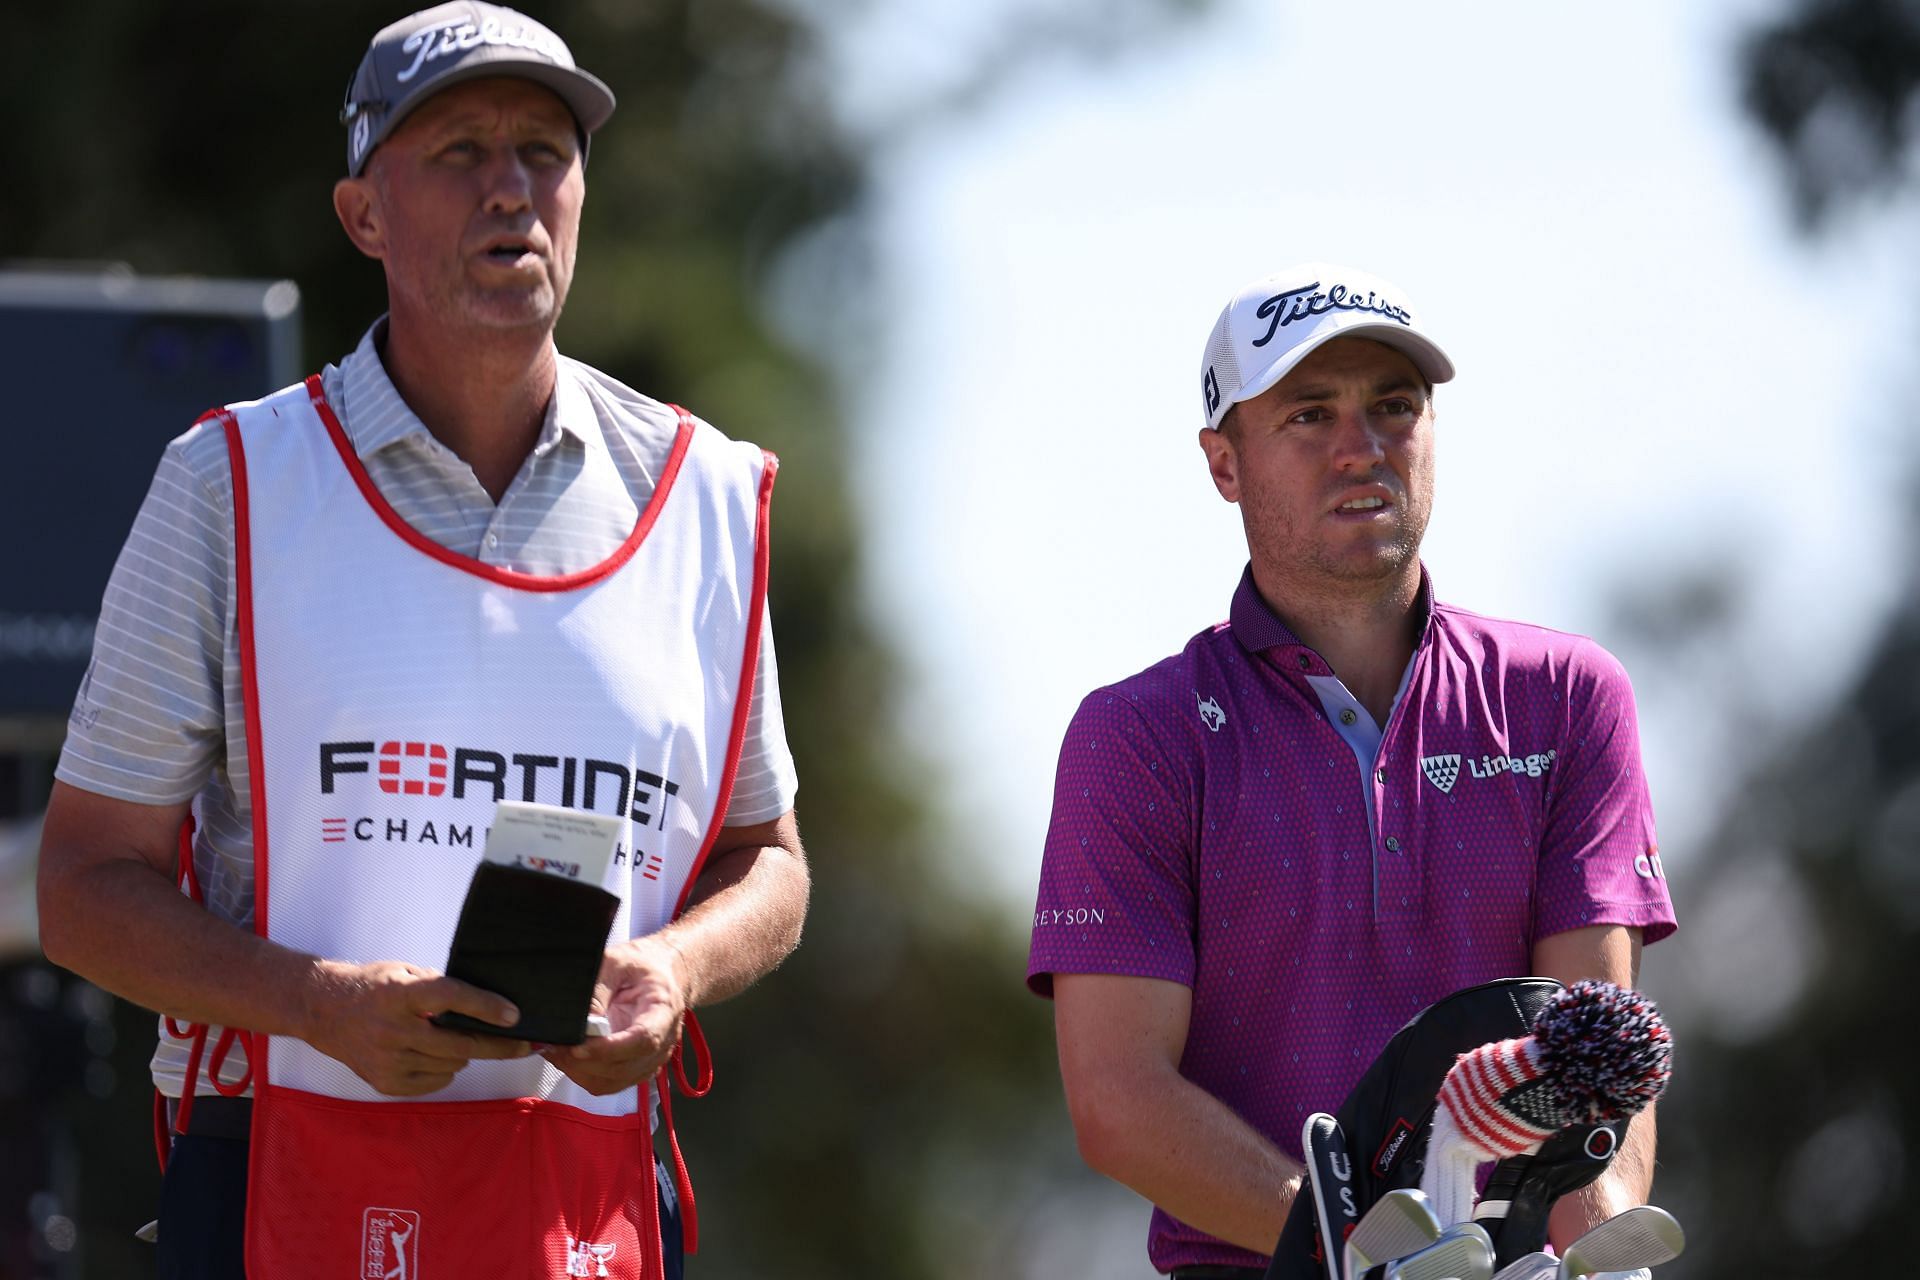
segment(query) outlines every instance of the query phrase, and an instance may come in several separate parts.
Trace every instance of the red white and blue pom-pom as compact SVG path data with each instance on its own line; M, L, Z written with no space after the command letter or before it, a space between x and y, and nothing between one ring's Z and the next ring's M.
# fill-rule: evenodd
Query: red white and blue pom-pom
M1567 1123L1602 1124L1616 1121L1640 1112L1664 1090L1671 1076L1671 1035L1654 1006L1642 993L1603 981L1581 980L1557 994L1540 1012L1533 1025L1541 1080L1551 1083L1554 1098Z

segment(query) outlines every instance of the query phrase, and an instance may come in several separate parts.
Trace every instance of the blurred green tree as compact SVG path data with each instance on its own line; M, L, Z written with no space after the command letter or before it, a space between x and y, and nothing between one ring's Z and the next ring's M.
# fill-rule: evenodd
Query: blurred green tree
M1910 522L1901 539L1861 550L1906 588L1856 678L1808 723L1775 737L1687 877L1680 998L1692 1011L1683 1029L1671 1102L1661 1113L1663 1169L1658 1194L1689 1226L1689 1250L1671 1273L1703 1280L1885 1274L1900 1270L1917 1210L1914 1161L1920 1154L1920 1085L1901 1028L1920 1012L1910 975L1920 962L1920 662L1920 526ZM1916 131L1920 131L1920 7L1908 0L1794 0L1751 35L1738 54L1744 108L1775 149L1796 225L1810 237L1829 232L1843 213L1877 202L1911 217ZM1658 629L1730 626L1724 576L1672 594ZM1901 289L1908 281L1854 282L1839 286ZM1898 454L1873 463L1913 466Z
M849 435L819 339L856 344L872 332L861 218L866 147L835 119L824 50L825 24L863 13L765 0L573 0L536 7L619 97L621 109L593 146L579 271L558 339L562 349L782 454L771 586L786 715L802 778L802 826L815 863L815 901L804 944L781 974L706 1018L720 1073L714 1097L681 1108L682 1129L703 1201L703 1276L972 1276L998 1267L1008 1242L984 1221L1035 1177L1036 1133L1064 1151L1046 1008L1022 993L1020 914L967 891L966 836L938 830L926 727L906 726L895 710L900 668L861 604L861 527L847 485ZM0 252L12 260L123 261L142 273L293 278L302 288L308 365L338 358L384 305L380 273L354 255L332 216L328 192L344 161L339 97L371 33L403 12L402 3L86 0L11 8L0 52L0 104L11 124ZM116 1094L75 1114L86 1188L81 1210L87 1275L141 1275L148 1264L130 1237L158 1198L144 1126L152 1016L121 1005ZM1048 52L1112 53L1198 6L1203 0L1081 0L1005 26L953 83L902 107L887 137L989 93L1003 78ZM768 301L783 290L790 321L783 336ZM156 442L188 424L156 424Z

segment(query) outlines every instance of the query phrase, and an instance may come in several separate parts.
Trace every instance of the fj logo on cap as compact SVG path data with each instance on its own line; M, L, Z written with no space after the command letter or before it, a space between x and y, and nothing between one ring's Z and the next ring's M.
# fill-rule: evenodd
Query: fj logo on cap
M1220 391L1213 367L1209 365L1203 380L1203 390L1207 407L1209 414L1218 409L1220 401Z

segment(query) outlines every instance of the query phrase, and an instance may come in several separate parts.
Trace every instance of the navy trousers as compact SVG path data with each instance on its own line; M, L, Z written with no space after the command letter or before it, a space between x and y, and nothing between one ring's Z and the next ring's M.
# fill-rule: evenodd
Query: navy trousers
M243 1253L249 1143L245 1140L193 1134L175 1136L163 1183L159 1216L158 1273L160 1280L245 1280ZM667 1280L682 1280L684 1267L682 1230L677 1205L661 1192L661 1229ZM664 1181L656 1164L656 1187Z

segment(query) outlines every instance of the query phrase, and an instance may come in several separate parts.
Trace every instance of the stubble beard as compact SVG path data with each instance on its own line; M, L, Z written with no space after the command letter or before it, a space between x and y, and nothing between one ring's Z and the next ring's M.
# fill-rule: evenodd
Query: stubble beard
M537 283L506 285L485 285L467 278L443 315L462 317L468 328L478 332L518 332L536 329L551 331L557 323L564 299L564 289L554 279L549 269Z
M1330 538L1301 531L1289 517L1261 502L1248 503L1243 496L1242 511L1247 538L1264 580L1279 583L1288 595L1302 600L1350 600L1357 594L1370 594L1393 587L1416 565L1426 522L1402 506L1391 535L1357 546L1349 535L1344 546L1334 546Z

